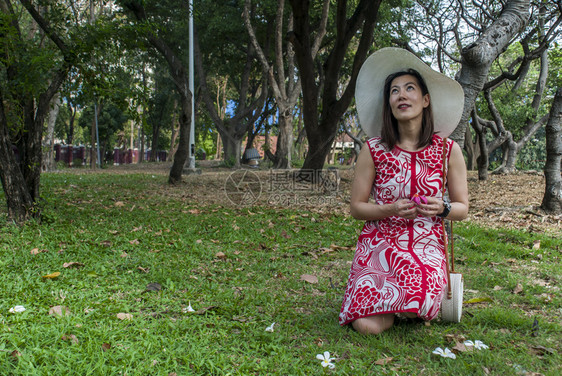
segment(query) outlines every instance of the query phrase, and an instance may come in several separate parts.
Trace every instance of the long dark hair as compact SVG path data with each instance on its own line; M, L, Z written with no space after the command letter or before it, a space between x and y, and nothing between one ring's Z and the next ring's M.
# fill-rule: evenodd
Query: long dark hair
M385 82L383 96L383 125L381 131L381 141L386 144L389 150L392 150L396 144L400 141L400 133L399 135L397 120L392 113L389 101L391 84L394 79L406 75L414 76L417 80L422 91L422 95L429 94L427 86L419 72L413 69L409 69L405 71L400 71L392 74L387 77ZM434 131L434 126L431 99L429 105L423 109L422 122L422 129L420 138L417 147L422 148L431 143Z

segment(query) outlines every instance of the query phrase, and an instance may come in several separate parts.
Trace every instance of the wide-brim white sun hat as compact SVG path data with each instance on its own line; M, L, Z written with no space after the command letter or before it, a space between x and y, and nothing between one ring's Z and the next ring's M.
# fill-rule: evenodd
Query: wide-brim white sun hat
M362 66L358 75L355 94L357 110L361 127L369 137L380 136L383 122L383 93L385 81L388 76L394 73L411 69L418 71L423 78L429 91L434 120L434 132L443 137L449 136L457 126L461 118L464 105L464 93L460 83L434 70L415 55L406 50L392 47L387 47L379 50L367 58Z

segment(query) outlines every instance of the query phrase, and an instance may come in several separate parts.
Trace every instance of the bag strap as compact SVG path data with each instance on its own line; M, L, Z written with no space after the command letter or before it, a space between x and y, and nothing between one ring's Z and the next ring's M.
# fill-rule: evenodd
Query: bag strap
M448 248L448 244L445 224L445 220L443 217L442 219L443 235L445 255L447 272L447 299L451 299L452 297L450 278L450 273L453 272L454 274L454 258L453 235L453 226L452 221L450 221L451 229L451 266L449 263ZM446 170L447 154L447 139L445 136L443 143L443 158L442 191L442 197L444 198L445 194L446 176L447 168Z

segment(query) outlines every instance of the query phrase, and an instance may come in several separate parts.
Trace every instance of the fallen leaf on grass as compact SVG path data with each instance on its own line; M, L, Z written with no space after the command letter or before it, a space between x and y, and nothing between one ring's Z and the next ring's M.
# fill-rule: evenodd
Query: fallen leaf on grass
M136 245L140 244L140 241L137 239L135 239L128 242L132 245Z
M18 358L22 356L22 355L19 351L15 350L11 352L10 355L13 359L18 360Z
M474 298L463 302L463 304L468 304L485 303L483 302L490 303L494 301L492 299L488 297L483 297L485 298Z
M119 207L124 207L125 205L125 203L121 201L118 201L114 203L114 206Z
M391 362L394 359L391 357L385 357L387 358L382 358L375 361L374 364L379 365L385 365Z
M131 320L133 317L133 315L129 313L119 313L116 315L118 319L123 320Z
M64 341L70 340L73 344L78 344L79 342L76 336L72 334L71 335L67 335L65 334L60 338Z
M552 348L548 348L541 345L535 345L537 346L533 346L530 348L532 352L536 355L542 356L547 354L554 355L556 352L557 351Z
M218 251L215 255L216 258L221 259L226 259L226 257L227 257L225 253L219 251L219 253Z
M355 250L355 247L337 246L339 245L332 244L331 243L330 248L336 251L343 250ZM391 357L390 359L392 359Z
M37 248L35 248L30 251L30 254L35 255L39 254L40 253L45 253L49 251L45 249L43 249L41 250Z
M463 342L467 339L461 334L447 334L443 337L449 342L460 343L458 342Z
M111 247L112 243L111 241L107 240L103 241L99 244L105 247Z
M108 343L103 343L101 347L102 347L102 349L104 352L110 349L111 347L112 346Z
M60 276L61 273L59 272L55 272L47 275L42 276L43 279L55 279Z
M162 286L158 283L149 283L146 288L145 292L148 291L158 291L162 290Z
M474 350L474 346L467 346L463 343L458 341L452 349L453 352L457 353L470 352Z
M304 275L301 275L300 279L304 281L309 283L314 284L318 283L318 279L316 276L307 274L302 274Z
M329 253L334 252L335 252L335 250L331 248L321 248L320 247L319 252L320 255Z
M49 309L49 315L54 316L58 316L60 317L70 315L71 313L68 307L57 305L59 306L54 306Z
M513 292L512 290L513 294L518 294L522 292L523 291L523 287L519 282L514 289L513 288Z
M85 264L78 262L66 262L68 263L64 263L63 266L65 268L70 268L74 267L79 268L84 266Z
M532 249L535 250L539 250L540 248L540 240L535 240L533 243Z
M149 273L150 269L151 268L144 268L140 266L136 268L138 269L138 270L145 273Z
M128 256L128 254L127 253L123 251L121 255L119 256L123 258L129 257Z
M208 307L204 307L194 312L192 314L201 315L205 313L210 310L217 308L217 306L210 306Z

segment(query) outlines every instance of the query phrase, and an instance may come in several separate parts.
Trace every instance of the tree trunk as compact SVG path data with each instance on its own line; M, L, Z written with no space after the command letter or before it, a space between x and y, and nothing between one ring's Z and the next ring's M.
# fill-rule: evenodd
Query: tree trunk
M69 100L67 104L69 112L70 112L70 117L68 126L67 131L67 144L72 146L73 142L74 128L74 124L76 116L76 107L72 107L72 105Z
M485 131L477 134L478 143L480 151L480 155L477 158L478 179L481 181L485 181L488 177L489 157L488 149L486 143Z
M18 162L15 156L13 147L9 137L8 126L8 122L4 110L4 102L0 91L0 178L6 199L8 218L17 223L22 223L31 217L35 202L27 189L26 183Z
M191 122L191 96L185 95L180 95L181 112L179 118L179 137L178 145L168 179L169 184L176 184L180 182L184 166L189 154L189 137ZM189 94L188 81L185 82L184 92Z
M151 162L155 162L157 161L157 157L159 146L160 124L162 120L162 116L160 116L159 119L156 124L152 124L152 132L151 149L150 160ZM164 111L162 110L161 114ZM172 127L173 129L173 124Z
M171 124L172 124L172 132L170 144L169 154L167 160L172 161L173 161L175 154L177 150L177 146L176 143L179 131L179 123L176 127L176 125L178 123L177 106L178 108L176 99L174 102L173 109L173 116Z
M92 119L90 138L91 149L90 150L90 169L96 169L97 165L97 147L96 149L97 141L96 133L97 127L97 120L101 111L100 110L100 106L95 106L94 115ZM101 160L100 163L101 165Z
M354 94L357 75L372 46L375 25L381 0L360 0L353 13L347 9L347 1L340 0L336 2L336 13L335 17L336 35L333 48L325 54L327 60L320 62L316 61L316 54L322 41L318 39L312 41L310 36L314 27L311 22L309 11L311 1L290 0L294 16L294 30L289 33L289 38L294 47L301 80L303 98L302 107L303 117L309 148L302 170L317 170L322 169L337 131L339 121L351 103ZM358 47L354 51L349 83L341 92L341 77L343 65L351 45ZM327 18L327 8L324 13ZM320 120L317 114L320 110Z
M490 67L495 60L511 42L513 37L523 29L529 17L529 0L509 0L498 18L488 27L482 33L478 40L461 50L461 61L462 65L457 79L463 88L465 96L464 110L459 124L450 137L456 141L463 148L466 129L474 104L479 93L484 88Z
M52 106L48 114L47 119L47 131L43 141L43 152L44 154L42 160L42 171L51 171L55 170L54 145L54 131L55 125L58 115L61 103L60 98L60 92L56 92L58 93L53 97L52 102Z
M272 168L279 169L286 169L291 168L291 158L293 142L293 127L292 110L291 112L291 116L287 116L281 115L279 118L279 132L277 140L275 158L275 162Z
M562 128L561 124L562 116L562 88L558 88L552 106L548 122L546 126L546 145L547 157L544 170L545 176L545 193L542 201L541 208L548 212L558 214L562 213L562 187L561 174L562 152Z
M232 167L239 168L240 166L240 162L242 139L240 138L234 138L230 136L225 135L221 138L224 146L224 160L227 165Z
M517 156L519 149L517 144L511 137L504 143L504 156L502 166L494 172L499 173L510 174L516 171L515 163L516 165Z
M145 138L144 131L143 123L141 120L141 125L139 135L139 163L142 163L144 160L144 136Z

